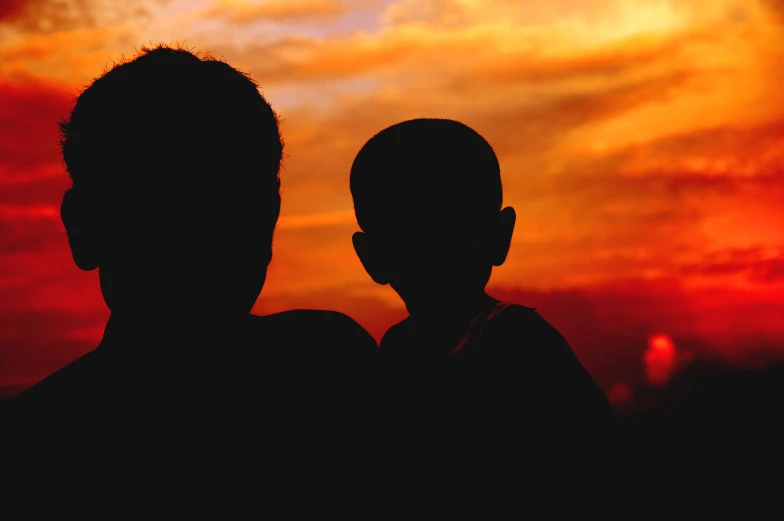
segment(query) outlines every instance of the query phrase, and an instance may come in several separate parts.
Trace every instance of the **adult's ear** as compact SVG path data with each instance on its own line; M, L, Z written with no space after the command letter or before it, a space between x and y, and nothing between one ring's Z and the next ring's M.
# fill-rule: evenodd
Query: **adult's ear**
M496 233L495 235L492 254L492 264L495 266L500 266L506 261L511 244L512 237L516 220L516 211L511 207L506 207L499 213Z
M272 202L268 207L268 212L264 217L265 221L263 226L267 226L269 221L266 219L271 219L273 224L273 228L269 238L270 238L269 243L265 245L264 256L263 261L265 266L267 266L271 263L273 256L273 252L272 248L274 235L280 215L281 205L281 199L279 195L274 198Z
M96 217L82 194L72 188L66 191L62 201L60 211L62 221L65 227L73 259L76 265L82 270L89 271L97 268L99 263L99 249Z
M371 248L366 234L362 232L357 232L352 235L352 240L355 251L363 266L374 282L381 285L387 285L390 281L390 276L380 267L379 262Z

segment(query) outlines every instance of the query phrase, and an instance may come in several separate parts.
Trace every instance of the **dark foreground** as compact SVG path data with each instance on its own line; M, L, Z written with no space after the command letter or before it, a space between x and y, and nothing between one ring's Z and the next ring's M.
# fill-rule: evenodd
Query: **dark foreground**
M735 428L757 424L784 425L784 362L772 362L760 368L736 367L717 361L698 360L679 371L665 386L635 389L633 401L616 409L618 419L622 425L646 427L680 425L719 424L725 423ZM0 409L23 390L22 386L0 387Z

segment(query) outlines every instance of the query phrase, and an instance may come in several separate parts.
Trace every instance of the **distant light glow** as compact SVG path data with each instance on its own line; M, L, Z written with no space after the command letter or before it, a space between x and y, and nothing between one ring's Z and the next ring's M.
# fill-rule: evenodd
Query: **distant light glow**
M670 379L677 367L678 361L678 353L674 343L668 335L664 334L657 334L650 337L648 349L644 352L644 357L646 376L647 381L652 385L663 385Z

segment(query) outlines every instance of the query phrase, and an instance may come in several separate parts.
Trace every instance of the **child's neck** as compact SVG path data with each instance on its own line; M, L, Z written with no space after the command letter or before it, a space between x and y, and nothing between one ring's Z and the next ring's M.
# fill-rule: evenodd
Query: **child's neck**
M429 352L434 356L439 357L453 349L456 344L465 333L472 319L483 311L495 305L498 301L483 292L476 297L463 299L445 299L434 303L432 307L410 315L411 322L418 347L425 350L421 353Z
M411 314L411 318L416 324L418 329L437 331L447 331L455 328L459 329L464 327L478 314L496 304L498 300L489 296L486 292L482 291L479 295L469 297L435 302L431 308L423 309Z

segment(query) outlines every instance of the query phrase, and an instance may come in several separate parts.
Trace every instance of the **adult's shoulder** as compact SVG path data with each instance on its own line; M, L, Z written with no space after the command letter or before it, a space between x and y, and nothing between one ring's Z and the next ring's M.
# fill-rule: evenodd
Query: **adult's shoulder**
M279 340L308 341L328 347L341 345L348 348L376 351L378 346L374 338L358 323L354 319L343 313L329 310L301 309L296 309L263 316L253 316L252 323L257 329Z
M383 336L379 345L382 353L393 353L400 350L403 346L407 345L407 341L409 336L408 331L410 323L410 317L407 318L390 327Z
M42 420L90 397L89 393L95 391L96 385L95 379L101 375L98 366L100 355L97 350L93 350L65 366L32 386L10 401L7 405L5 412L16 420L21 420L26 417Z

